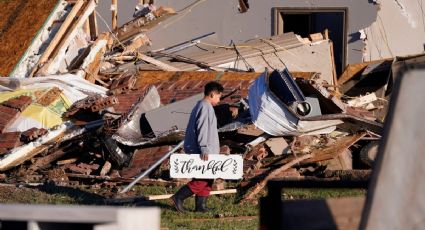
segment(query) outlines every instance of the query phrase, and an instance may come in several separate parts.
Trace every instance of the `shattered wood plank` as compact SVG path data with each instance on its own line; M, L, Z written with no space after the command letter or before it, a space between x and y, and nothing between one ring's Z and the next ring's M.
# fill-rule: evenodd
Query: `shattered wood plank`
M84 73L84 78L89 81L93 83L94 83L97 78L97 76L99 72L101 64L101 59L104 55L106 51L106 46L109 39L109 33L107 34L101 34L98 38L90 48L90 51L83 63L81 67L83 69Z
M348 65L344 71L340 76L338 79L337 84L340 87L344 84L350 80L354 77L358 76L363 70L367 68L368 65L374 64L386 61L392 60L392 58L387 58L389 59L384 59L373 61L359 63L353 64Z
M212 191L211 190L210 195L229 194L232 194L237 193L237 189L228 189L224 190ZM158 200L167 199L172 198L170 197L174 195L172 194L168 194L164 195L152 195L147 197L147 200Z
M141 34L132 39L128 41L124 44L124 52L123 50L122 54L132 53L138 49L139 48L143 46L151 45L151 42L149 38L145 34Z
M322 161L329 160L333 159L342 153L359 140L367 134L365 133L359 133L361 134L356 134L356 135L343 137L339 139L335 142L331 144L331 145L321 149L318 149L314 150L311 154L315 157L313 157L302 162L302 163L306 164L310 163L314 163Z
M80 158L78 158L74 157L76 158L64 159L66 160L57 161L56 165L57 164L58 165L62 165L74 163Z
M68 29L70 25L74 20L77 14L80 10L84 3L84 1L82 0L78 0L74 5L71 11L67 16L65 20L62 24L58 31L55 35L42 55L39 60L38 63L33 69L29 77L33 77L42 65L43 66L50 56L60 41L61 41L64 34Z
M111 170L111 166L112 166L110 162L108 161L106 161L101 170L100 175L100 176L104 176Z
M34 172L39 169L44 167L45 166L62 157L66 154L66 151L64 149L60 149L44 157L42 157L36 160L36 162L31 165L28 170L31 172Z
M289 162L286 164L275 170L274 170L268 175L259 183L255 186L255 188L250 191L246 194L244 196L242 200L240 201L242 202L249 199L253 199L255 195L263 189L268 181L273 178L280 174L282 172L288 169L302 161L309 159L313 157L313 154L306 154Z
M337 86L337 76L335 63L334 48L333 42L330 40L328 41L331 43L330 48L332 64L332 78L333 82L331 83L330 84L334 86L334 90L335 90L337 94L340 94L339 89ZM327 30L326 31L327 33Z
M137 18L131 21L126 23L115 31L116 36L120 42L125 42L125 41L134 37L141 33L145 32L154 26L160 23L170 17L174 15L175 15L175 13L173 14L169 14L163 15L156 19L152 21L148 21L143 17Z
M179 69L165 63L157 60L153 58L148 56L141 53L139 53L138 56L140 59L149 63L153 64L163 70L168 71L180 71Z
M352 170L352 165L353 167L352 160L352 154L350 150L348 149L346 149L346 150L340 153L334 158L330 160L326 160L322 162L321 161L321 165L325 165L326 166L326 170Z

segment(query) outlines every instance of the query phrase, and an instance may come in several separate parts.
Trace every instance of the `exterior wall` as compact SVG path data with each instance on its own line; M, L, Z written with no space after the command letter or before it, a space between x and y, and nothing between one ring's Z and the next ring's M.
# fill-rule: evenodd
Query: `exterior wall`
M232 41L238 43L245 41L252 38L263 37L268 37L273 34L274 24L274 18L273 7L290 7L314 9L323 8L342 8L347 9L347 64L361 61L362 57L363 42L360 39L359 30L367 27L376 20L378 6L372 3L368 0L359 0L355 1L347 0L308 0L304 1L294 0L249 0L250 8L248 12L242 14L238 12L238 0L183 0L176 1L170 0L158 0L154 2L158 6L166 6L173 7L179 14L165 21L148 32L148 35L153 42L152 49L165 48L196 37L207 34L211 32L217 32L214 36L209 37L203 41L214 42L220 44L228 44ZM122 24L130 19L138 0L130 0L126 1L119 1L118 24ZM98 11L110 23L110 1L100 1Z
M416 54L424 52L425 46L425 24L424 20L425 0L417 0L413 1L409 0L386 0L384 1L380 1L380 8L377 19L371 26L365 29L367 49L365 59L366 61L405 55Z

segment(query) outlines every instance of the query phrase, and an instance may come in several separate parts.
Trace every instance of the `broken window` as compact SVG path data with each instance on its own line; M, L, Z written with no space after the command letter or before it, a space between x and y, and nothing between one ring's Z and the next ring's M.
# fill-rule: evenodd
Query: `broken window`
M323 33L327 28L328 30L329 39L332 40L334 49L334 57L337 75L340 75L345 66L346 60L346 47L347 43L346 38L346 9L305 9L301 8L297 9L291 8L274 8L275 15L274 26L274 35L290 32L294 32L302 37L309 37L310 34L317 33Z

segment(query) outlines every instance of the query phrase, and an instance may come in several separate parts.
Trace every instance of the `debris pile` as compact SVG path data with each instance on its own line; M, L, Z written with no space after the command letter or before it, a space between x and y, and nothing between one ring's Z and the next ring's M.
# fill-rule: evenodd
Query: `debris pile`
M190 112L196 102L203 97L203 86L211 80L219 81L225 89L221 104L215 107L218 122L222 154L241 154L244 159L244 178L237 184L243 200L254 198L268 180L275 178L297 179L312 178L334 180L356 180L368 178L376 152L387 110L393 80L401 60L383 60L349 65L340 76L336 76L331 53L332 42L320 33L304 39L293 33L286 33L268 38L254 39L246 43L230 46L204 44L200 39L182 43L177 46L155 51L149 49L151 42L146 32L164 20L177 14L173 9L151 5L138 7L133 20L111 32L97 34L95 13L96 1L78 1L65 2L57 8L56 31L41 28L49 38L39 38L27 49L34 52L28 52L17 65L11 77L0 79L0 161L1 181L9 183L35 183L54 182L62 185L79 183L120 185L128 183L154 165L178 143L183 139ZM169 178L169 163L166 159L139 183L176 184L183 181ZM202 51L187 52L187 48L196 47ZM82 25L87 21L89 25L88 29ZM417 55L414 59L424 59Z

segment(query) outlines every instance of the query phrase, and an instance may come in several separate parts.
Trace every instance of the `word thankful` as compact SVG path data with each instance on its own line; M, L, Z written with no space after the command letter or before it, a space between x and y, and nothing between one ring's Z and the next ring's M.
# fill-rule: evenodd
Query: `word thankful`
M194 171L199 171L204 174L207 170L211 170L211 171L214 176L217 172L218 171L225 172L232 166L230 165L235 160L231 159L228 159L224 161L217 161L213 160L207 163L209 164L205 165L195 165L194 163L194 159L191 159L187 161L182 161L181 173L190 173Z
M218 178L227 179L238 179L242 178L243 162L241 155L209 155L209 161L202 161L199 154L173 154L170 159L170 176L173 178L191 178L214 179Z

